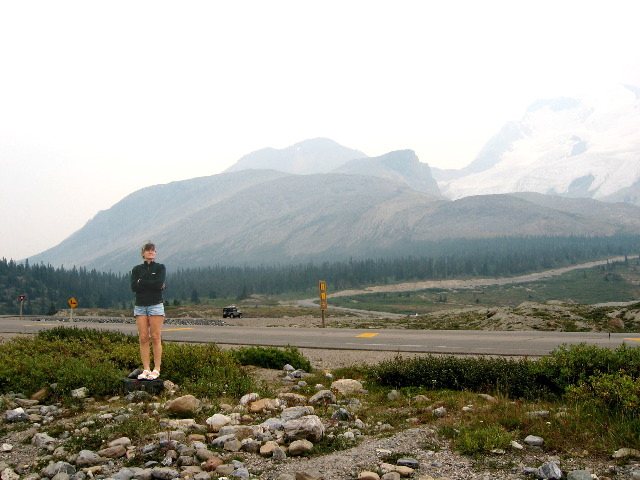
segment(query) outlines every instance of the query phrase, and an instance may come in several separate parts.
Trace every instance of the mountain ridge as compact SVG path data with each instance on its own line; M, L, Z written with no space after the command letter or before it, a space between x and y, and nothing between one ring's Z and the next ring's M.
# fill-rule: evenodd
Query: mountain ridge
M137 246L150 239L158 245L159 258L176 268L216 265L280 264L345 260L352 258L376 258L426 254L429 242L460 238L492 238L504 236L543 235L612 235L616 233L640 234L640 208L625 203L622 211L617 205L591 200L589 205L581 206L582 199L563 199L575 202L568 205L556 204L504 194L468 197L453 201L413 189L404 183L371 176L336 173L301 175L254 169L221 174L148 187L128 196L109 210L103 211L64 242L29 260L56 265L75 265L99 270L124 272L140 261ZM158 221L153 220L164 210L172 214ZM230 189L229 186L244 183L244 188ZM150 215L150 205L158 214Z
M398 150L374 158L323 137L299 142L283 149L266 148L247 154L221 174L147 187L129 195L109 209L100 212L82 228L56 246L30 258L30 261L124 271L140 260L135 246L151 239L159 245L160 256L177 265L194 266L213 264L262 264L419 254L426 242L454 238L482 238L525 235L612 235L620 232L640 235L640 88L625 85L609 91L609 97L543 99L532 104L521 120L508 122L484 146L469 166L459 170L438 170L421 161L412 149Z

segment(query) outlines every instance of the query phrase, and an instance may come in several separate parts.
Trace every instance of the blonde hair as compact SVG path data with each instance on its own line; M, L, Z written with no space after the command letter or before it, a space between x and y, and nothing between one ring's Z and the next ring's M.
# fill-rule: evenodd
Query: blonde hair
M144 259L144 252L147 251L155 250L156 248L154 244L149 241L142 246L141 253L141 255Z

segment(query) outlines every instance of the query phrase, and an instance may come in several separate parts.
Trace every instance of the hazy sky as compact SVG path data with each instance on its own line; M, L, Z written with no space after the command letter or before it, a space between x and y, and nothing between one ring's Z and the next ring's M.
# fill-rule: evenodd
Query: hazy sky
M130 193L147 186L219 173L248 153L266 147L283 148L309 138L326 137L374 157L398 149L414 149L421 161L440 168L460 168L470 163L484 143L509 120L518 120L535 99L586 93L601 83L640 80L636 0L599 2L570 1L454 1L442 2L390 0L256 1L184 1L0 0L0 256L18 260L51 248L76 231L101 210L107 209Z

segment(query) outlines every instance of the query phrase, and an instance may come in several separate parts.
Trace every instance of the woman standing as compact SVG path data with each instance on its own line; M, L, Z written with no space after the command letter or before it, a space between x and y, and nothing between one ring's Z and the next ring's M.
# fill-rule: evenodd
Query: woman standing
M162 353L161 332L164 319L163 291L165 287L165 280L166 270L164 265L155 262L156 250L154 243L147 242L143 245L141 253L144 262L134 267L131 274L131 288L135 293L134 315L136 319L139 337L140 353L144 371L139 375L138 379L156 380L160 375ZM152 346L154 365L154 369L150 371L150 340Z

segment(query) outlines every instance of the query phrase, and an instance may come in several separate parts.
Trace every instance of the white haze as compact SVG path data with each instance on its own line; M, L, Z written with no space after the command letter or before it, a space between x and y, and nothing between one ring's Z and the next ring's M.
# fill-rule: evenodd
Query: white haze
M297 0L216 2L123 1L20 0L0 2L0 225L0 257L21 259L51 248L80 228L101 209L107 209L131 192L150 185L219 173L249 152L266 147L283 148L308 138L325 137L374 157L398 149L414 149L421 161L440 168L461 168L470 163L486 141L508 120L518 120L535 99L588 93L595 85L627 81L638 73L636 3L632 1L584 2L571 0L514 2L505 0L436 2L367 0L307 2Z

